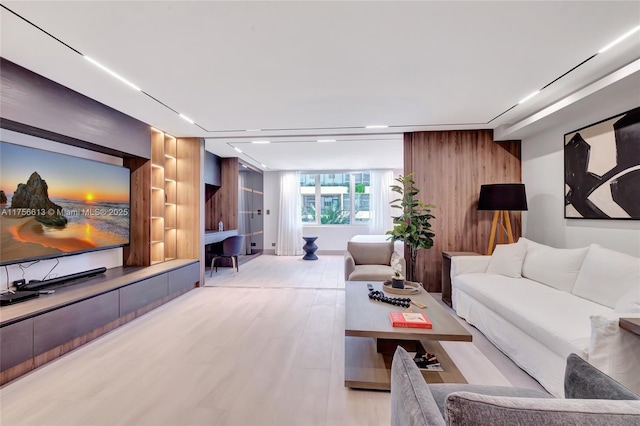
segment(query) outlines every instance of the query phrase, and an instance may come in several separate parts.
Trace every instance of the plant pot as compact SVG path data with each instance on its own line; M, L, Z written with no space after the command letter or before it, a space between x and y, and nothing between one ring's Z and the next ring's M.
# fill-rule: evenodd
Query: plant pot
M403 278L398 278L392 277L391 279L391 283L393 288L402 289L404 289L404 285L405 279Z

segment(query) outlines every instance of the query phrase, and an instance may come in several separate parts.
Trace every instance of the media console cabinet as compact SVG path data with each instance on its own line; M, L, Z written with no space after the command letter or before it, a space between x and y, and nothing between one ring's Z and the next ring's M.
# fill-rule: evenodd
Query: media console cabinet
M120 267L107 270L104 274L74 281L70 283L48 288L56 291L52 294L41 294L38 298L0 308L0 385L7 383L136 318L189 291L198 285L200 277L200 262L195 259L177 259L143 267Z

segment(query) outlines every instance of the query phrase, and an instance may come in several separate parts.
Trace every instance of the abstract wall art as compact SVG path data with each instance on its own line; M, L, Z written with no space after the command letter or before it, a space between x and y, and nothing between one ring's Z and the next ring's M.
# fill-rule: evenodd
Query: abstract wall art
M634 109L564 135L565 197L565 218L574 219L640 219L640 107Z

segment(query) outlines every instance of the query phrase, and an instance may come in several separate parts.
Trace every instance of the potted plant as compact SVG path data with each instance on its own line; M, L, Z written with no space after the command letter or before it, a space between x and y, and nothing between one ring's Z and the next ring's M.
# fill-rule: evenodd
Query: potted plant
M394 274L391 278L391 284L393 288L403 289L404 287L405 279L401 272L396 270Z
M430 220L436 218L431 213L431 209L436 207L432 204L427 204L416 198L419 191L415 186L412 173L404 176L399 176L396 180L401 185L392 185L390 189L401 197L390 202L391 207L400 210L400 214L393 217L394 228L387 232L393 242L400 240L404 242L405 247L409 249L410 257L408 264L407 273L409 281L416 281L415 265L418 251L421 249L430 249L433 245L433 239L435 236L431 229Z

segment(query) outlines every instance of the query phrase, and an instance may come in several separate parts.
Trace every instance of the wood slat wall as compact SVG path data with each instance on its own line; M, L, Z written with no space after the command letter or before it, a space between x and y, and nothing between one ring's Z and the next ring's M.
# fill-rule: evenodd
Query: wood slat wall
M405 174L413 173L416 186L420 191L417 198L437 206L432 213L437 217L431 222L436 235L432 249L419 251L416 269L417 278L431 292L441 292L442 251L473 251L486 254L493 212L487 211L476 211L480 185L494 183L521 183L521 160L520 141L494 142L492 130L472 130L467 131L443 131L404 133L404 166ZM521 235L521 212L511 212L510 217L515 239Z
M151 161L143 158L128 157L123 160L123 166L131 168L130 225L130 245L124 248L123 253L123 264L126 266L149 266L151 259L150 245L151 241L150 225L151 207L151 197L150 193L151 179Z
M183 259L200 259L200 282L204 282L203 276L204 272L204 257L201 249L204 230L204 223L202 215L204 209L203 205L204 197L204 184L201 179L204 156L204 141L200 138L177 138L177 179L180 189L177 193L177 257Z
M206 229L218 229L218 222L222 219L225 230L229 230L238 229L238 201L239 185L238 181L239 163L237 157L221 158L221 186L214 191L207 189L206 199L205 210L205 225Z

